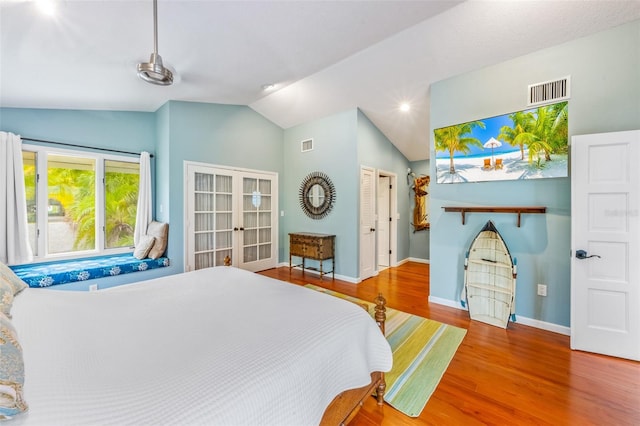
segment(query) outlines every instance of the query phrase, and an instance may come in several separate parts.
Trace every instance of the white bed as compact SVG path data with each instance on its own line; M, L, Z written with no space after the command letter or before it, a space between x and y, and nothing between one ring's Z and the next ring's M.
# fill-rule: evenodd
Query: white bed
M17 425L197 425L318 425L327 406L339 392L369 384L373 371L389 371L392 361L389 345L371 317L356 305L322 293L230 267L216 267L95 292L73 292L27 288L15 298L11 312L24 355L25 373L24 397L30 409L8 422Z

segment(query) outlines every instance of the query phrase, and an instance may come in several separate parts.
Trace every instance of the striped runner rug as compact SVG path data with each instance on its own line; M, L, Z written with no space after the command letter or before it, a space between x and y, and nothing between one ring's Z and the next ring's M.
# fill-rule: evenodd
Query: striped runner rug
M393 353L393 366L391 371L385 374L387 386L384 401L408 416L415 417L419 416L441 379L466 333L465 329L456 327L393 309L387 308L387 318L384 331ZM373 315L374 304L363 300L319 287L308 283L306 287L361 304L366 304L369 308L369 312Z

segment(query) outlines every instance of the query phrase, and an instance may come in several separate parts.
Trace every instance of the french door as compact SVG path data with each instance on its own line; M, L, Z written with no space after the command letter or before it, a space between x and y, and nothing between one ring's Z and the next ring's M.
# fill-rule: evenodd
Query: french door
M185 169L185 271L224 265L227 261L233 266L253 271L257 271L275 267L277 263L277 173L243 170L208 165L199 163L185 162Z

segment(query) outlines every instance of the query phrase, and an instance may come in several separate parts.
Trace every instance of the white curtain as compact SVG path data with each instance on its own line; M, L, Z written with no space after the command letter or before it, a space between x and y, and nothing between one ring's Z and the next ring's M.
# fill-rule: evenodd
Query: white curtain
M26 199L22 155L22 142L20 136L5 132L0 132L0 261L6 264L18 264L33 261L33 254L29 241Z
M150 156L149 152L143 151L140 156L140 172L136 222L134 232L134 245L137 246L140 240L146 233L148 225L152 220L152 206Z

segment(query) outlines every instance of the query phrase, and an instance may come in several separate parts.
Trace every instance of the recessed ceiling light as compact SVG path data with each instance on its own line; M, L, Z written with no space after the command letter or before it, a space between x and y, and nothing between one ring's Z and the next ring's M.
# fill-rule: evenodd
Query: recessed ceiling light
M399 108L402 112L408 112L410 109L410 105L407 103L402 103Z
M262 87L263 90L267 91L271 91L275 89L275 84L263 84Z
M36 0L35 4L40 12L45 15L50 16L55 16L57 7L55 0Z

